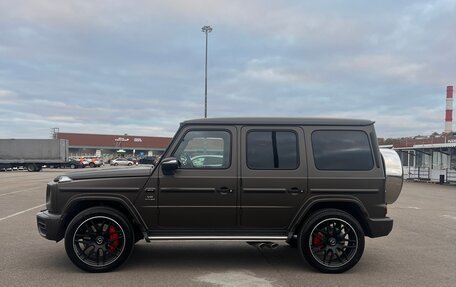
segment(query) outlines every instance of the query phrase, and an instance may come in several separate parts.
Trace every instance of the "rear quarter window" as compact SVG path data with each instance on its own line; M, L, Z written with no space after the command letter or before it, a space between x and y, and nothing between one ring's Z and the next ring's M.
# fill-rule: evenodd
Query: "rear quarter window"
M325 130L321 130L312 132L312 146L315 165L318 170L338 170L361 171L371 170L374 164L371 147L369 141L368 135L362 131L348 131L339 130L335 131Z

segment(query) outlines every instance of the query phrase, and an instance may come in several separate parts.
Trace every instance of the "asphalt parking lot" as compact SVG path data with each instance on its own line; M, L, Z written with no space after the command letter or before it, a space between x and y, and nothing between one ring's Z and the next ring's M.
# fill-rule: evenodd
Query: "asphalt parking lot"
M56 243L44 239L37 233L35 213L44 208L45 196L45 184L63 170L45 170L34 173L24 171L0 172L0 228L1 232L0 257L0 286L456 286L456 187L422 183L406 183L398 201L390 207L388 214L395 219L394 229L388 237L366 240L366 247L363 257L356 267L346 273L334 275L318 273L302 261L296 250L281 243L277 249L259 249L242 242L170 242L138 243L128 262L115 272L100 274L90 274L81 271L73 265L67 257L62 242Z

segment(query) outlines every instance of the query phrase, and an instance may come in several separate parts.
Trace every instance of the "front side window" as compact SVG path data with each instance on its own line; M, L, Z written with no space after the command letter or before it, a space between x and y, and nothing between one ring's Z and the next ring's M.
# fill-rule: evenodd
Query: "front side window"
M299 164L297 147L297 138L296 133L289 131L252 131L247 133L247 166L251 169L297 169Z
M225 131L188 131L185 135L178 147L174 153L173 156L177 158L180 163L180 167L186 169L227 169L230 165L230 153L231 149L230 147L231 141L229 132Z
M315 165L318 170L343 170L364 171L371 170L374 164L372 154L372 152L367 134L362 131L338 131L320 130L312 133L312 143Z

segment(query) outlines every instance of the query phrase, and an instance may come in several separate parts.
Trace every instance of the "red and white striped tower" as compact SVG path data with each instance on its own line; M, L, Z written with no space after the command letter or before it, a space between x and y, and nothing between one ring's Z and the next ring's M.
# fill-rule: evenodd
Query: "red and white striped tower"
M453 130L452 122L453 110L453 86L447 86L446 95L446 103L445 122L445 133L451 133Z

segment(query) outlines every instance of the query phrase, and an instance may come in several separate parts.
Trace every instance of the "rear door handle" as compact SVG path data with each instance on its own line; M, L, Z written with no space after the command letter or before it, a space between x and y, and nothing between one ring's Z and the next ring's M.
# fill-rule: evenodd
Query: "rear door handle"
M288 191L288 192L293 194L302 193L305 191L297 187L293 187L286 190Z
M225 195L231 193L233 193L233 189L231 189L227 187L222 187L216 190L221 194Z

